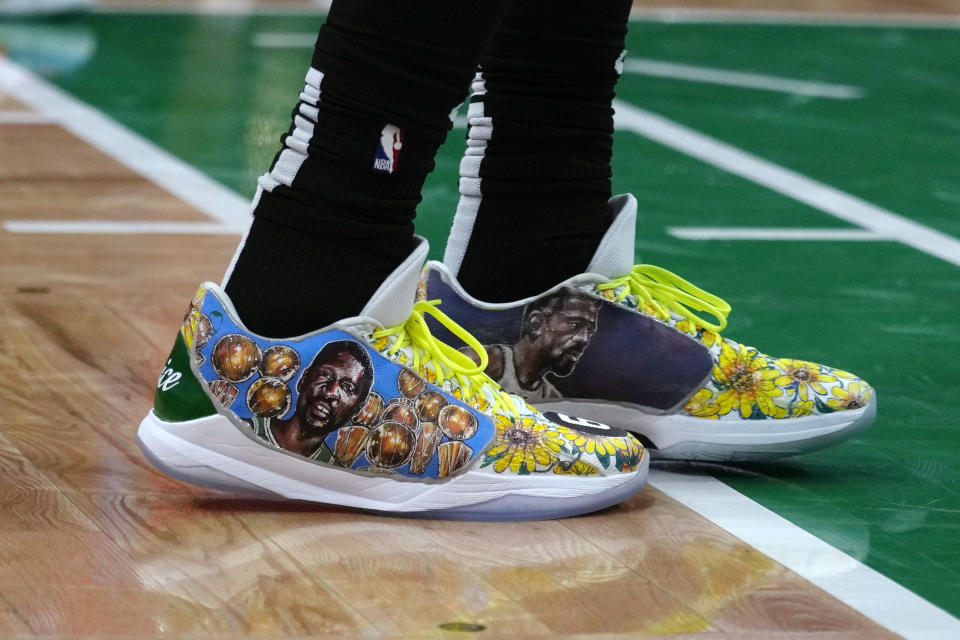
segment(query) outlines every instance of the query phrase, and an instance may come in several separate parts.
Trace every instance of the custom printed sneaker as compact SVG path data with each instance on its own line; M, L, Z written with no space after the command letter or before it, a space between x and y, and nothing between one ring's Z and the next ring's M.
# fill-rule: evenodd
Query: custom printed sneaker
M808 452L839 442L865 429L876 416L876 396L870 385L850 373L801 360L774 358L719 335L730 309L728 304L664 269L648 265L633 266L637 200L628 194L610 199L612 222L585 273L574 277L541 294L511 303L489 304L471 297L454 278L468 238L451 235L444 264L429 261L422 276L420 299L440 299L447 314L484 344L489 358L485 371L507 392L519 394L543 410L576 415L620 427L637 435L655 458L733 461L759 460ZM697 311L712 315L711 321L697 315Z
M225 293L214 284L202 284L190 306L172 352L158 380L154 408L139 426L138 441L147 458L161 471L187 482L229 491L313 501L394 513L463 519L518 520L563 517L605 508L630 496L645 484L649 457L637 440L624 431L564 415L546 415L501 390L482 372L487 357L481 345L429 302L414 303L419 273L427 254L425 240L381 286L358 317L346 319L310 334L283 340L263 338L246 329ZM432 336L425 319L427 315L473 350L479 364Z

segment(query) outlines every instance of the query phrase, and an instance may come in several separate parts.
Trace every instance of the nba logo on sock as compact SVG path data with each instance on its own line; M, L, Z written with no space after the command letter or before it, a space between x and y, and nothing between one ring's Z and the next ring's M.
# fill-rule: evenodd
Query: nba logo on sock
M373 169L391 174L396 170L400 151L402 149L403 133L399 128L390 124L386 124L382 130L373 165Z

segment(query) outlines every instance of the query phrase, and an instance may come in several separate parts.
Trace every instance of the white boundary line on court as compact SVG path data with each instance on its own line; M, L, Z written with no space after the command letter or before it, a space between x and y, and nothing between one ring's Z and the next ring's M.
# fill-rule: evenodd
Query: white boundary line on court
M691 65L653 59L628 57L623 64L623 71L639 75L776 92L813 97L845 100L858 99L864 96L864 90L855 86L811 81L726 69Z
M863 13L845 12L812 14L808 12L771 10L706 9L682 8L633 8L630 15L631 22L645 22L699 24L757 24L787 26L847 27L894 28L920 28L953 29L960 28L960 16L939 14L883 13Z
M81 139L180 198L211 218L239 233L243 232L249 224L249 202L178 158L123 126L107 116L7 59L0 58L0 90L13 96L36 111L40 115L54 121Z
M713 477L681 474L652 469L649 478L649 484L750 545L884 627L910 640L944 640L948 638L960 638L960 620L757 503Z
M0 110L0 125L33 125L50 124L54 122L47 116L30 111Z
M827 591L831 595L909 640L930 640L947 637L960 637L960 621L945 612L710 476L686 476L653 470L650 484ZM246 226L249 206L239 196L85 104L8 61L0 60L0 88L43 114L63 124L76 135L220 221L211 225L226 233ZM651 113L617 101L617 125L671 147L879 233L892 233L901 241L938 256L958 241L775 165ZM878 214L879 221L864 225L864 216ZM75 221L79 224L107 225L108 221ZM950 261L960 265L960 252ZM42 221L12 221L37 225ZM210 210L211 201L223 207ZM165 223L167 229L184 223ZM814 195L804 196L803 190L812 190ZM912 245L905 236L915 234Z
M252 45L257 48L271 48L286 49L313 48L318 35L314 33L282 31L277 32L267 31L255 33L252 39Z
M691 129L656 114L619 101L614 101L616 129L630 131L758 184L867 230L888 238L895 238L902 243L960 267L960 240L872 204Z
M3 225L6 231L14 233L63 234L134 234L143 235L166 234L189 235L239 235L241 231L218 222L135 221L93 220L15 220L6 220Z
M722 227L666 227L667 233L679 239L690 240L750 240L773 241L896 241L897 238L888 237L873 231L864 229L798 228Z
M623 64L623 71L640 75L776 92L813 97L845 100L862 98L865 92L859 87L840 84L810 81L727 69L698 66L645 58L627 58ZM278 49L313 49L316 39L316 33L289 31L264 31L253 34L252 45L257 48Z

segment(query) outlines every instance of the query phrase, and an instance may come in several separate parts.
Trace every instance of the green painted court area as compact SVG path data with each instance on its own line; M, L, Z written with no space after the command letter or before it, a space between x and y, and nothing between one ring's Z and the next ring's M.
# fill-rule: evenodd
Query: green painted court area
M702 466L688 471L713 474L742 493L957 616L960 607L960 423L960 266L895 241L687 240L668 234L667 227L730 227L855 229L851 223L638 135L621 131L616 138L615 191L633 191L640 200L639 260L661 265L726 298L734 306L727 335L771 354L814 360L859 373L877 387L880 410L878 421L863 437L829 450L776 464L729 468ZM626 73L619 85L618 98L957 239L960 233L960 30L884 27L635 23L629 38L630 57L855 87L861 97L838 99ZM298 16L93 15L56 21L0 23L0 41L7 40L12 57L243 195L252 195L256 177L268 167L302 84L310 54L309 40L322 18ZM439 258L457 200L456 181L464 130L453 131L426 189L417 224ZM262 33L300 34L306 46L257 47Z

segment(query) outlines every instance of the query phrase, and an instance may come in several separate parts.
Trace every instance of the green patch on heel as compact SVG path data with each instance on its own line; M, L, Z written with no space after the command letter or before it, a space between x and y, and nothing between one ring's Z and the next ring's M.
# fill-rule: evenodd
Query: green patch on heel
M190 367L190 356L182 335L178 333L170 355L158 380L154 408L155 414L164 421L173 422L187 421L215 414L216 409Z

